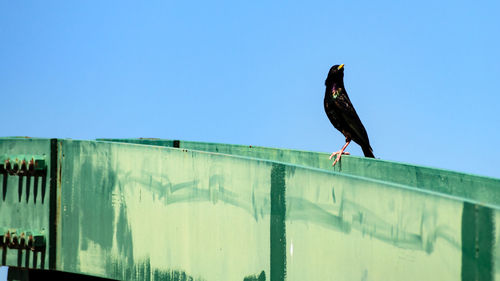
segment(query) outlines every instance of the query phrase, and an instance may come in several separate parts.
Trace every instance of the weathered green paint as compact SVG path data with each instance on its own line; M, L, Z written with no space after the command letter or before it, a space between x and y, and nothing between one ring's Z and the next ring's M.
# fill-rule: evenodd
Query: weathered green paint
M264 270L269 271L269 253L269 209L270 163L249 164L245 160L162 148L106 143L71 141L63 141L61 147L64 161L69 161L68 165L62 165L61 175L62 179L61 218L62 248L60 269L73 272L91 272L97 275L120 279L134 279L134 271L143 277L143 272L160 272L181 271L197 279L212 280L242 280L244 276ZM63 187L72 186L71 190ZM95 256L103 257L95 260Z
M242 156L264 159L302 166L340 172L346 174L364 177L447 194L453 196L465 198L488 204L496 205L500 204L500 179L484 177L451 171L369 158L350 156L343 156L336 167L331 167L332 161L327 158L330 154L297 150L269 148L265 147L184 141L179 141L180 148ZM173 147L173 140L149 139L108 139L111 141Z
M124 140L120 142L57 140L56 157L50 157L50 140L0 139L0 155L43 155L33 144L39 142L45 145L47 164L56 181L55 195L50 196L50 206L55 206L50 220L56 227L48 238L56 253L49 252L58 270L125 280L267 280L342 280L500 280L499 230L500 220L500 180L378 160L344 156L338 166L332 168L327 154L302 151L181 141L145 140ZM18 227L25 229L35 221L43 221L47 230L50 210L45 203L39 215L31 217L18 216L6 219L12 211L24 212L30 202L17 209L17 182L9 176L6 200L0 202L0 228ZM17 263L17 255L7 257L9 264Z

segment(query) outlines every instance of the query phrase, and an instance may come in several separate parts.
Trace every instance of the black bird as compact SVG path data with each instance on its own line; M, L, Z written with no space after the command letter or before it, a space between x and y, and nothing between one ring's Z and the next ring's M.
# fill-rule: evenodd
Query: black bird
M325 111L330 121L336 129L340 131L346 138L346 143L340 150L331 154L330 159L335 155L338 155L332 165L333 166L339 161L342 154L350 154L344 151L350 142L352 140L360 145L364 153L365 157L375 158L374 157L367 133L354 108L349 98L344 86L343 75L344 77L344 64L332 66L325 81L326 91L325 89L324 105Z

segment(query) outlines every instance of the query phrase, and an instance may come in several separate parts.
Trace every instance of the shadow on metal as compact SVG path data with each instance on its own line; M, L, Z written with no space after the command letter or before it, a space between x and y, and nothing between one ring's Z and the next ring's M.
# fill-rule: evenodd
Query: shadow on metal
M11 281L22 281L55 280L67 280L82 281L86 280L91 281L96 281L115 280L111 279L97 277L86 275L66 272L54 270L48 270L36 269L13 267L8 267L7 280Z

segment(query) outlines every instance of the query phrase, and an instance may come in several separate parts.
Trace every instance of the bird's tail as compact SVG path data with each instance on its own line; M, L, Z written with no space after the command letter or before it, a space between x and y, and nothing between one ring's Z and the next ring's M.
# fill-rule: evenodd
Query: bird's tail
M370 146L362 146L362 149L365 157L375 158L375 157L372 150Z

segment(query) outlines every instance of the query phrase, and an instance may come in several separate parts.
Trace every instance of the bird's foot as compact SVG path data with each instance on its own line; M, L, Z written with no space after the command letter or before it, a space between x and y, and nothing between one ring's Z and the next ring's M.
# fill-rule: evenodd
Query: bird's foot
M349 155L350 153L344 151L349 144L351 140L347 138L346 137L346 142L344 146L338 151L331 154L329 158L331 160L334 155L338 155L337 156L335 160L332 165L332 167L339 161L342 155Z
M350 153L349 152L345 152L342 150L340 151L334 152L330 155L329 159L331 160L333 157L333 156L337 155L336 159L335 160L332 165L333 167L340 159L342 154L343 155L350 155Z
M329 159L331 160L333 157L333 156L341 154L344 155L350 155L350 154L349 152L341 151L343 152L339 151L336 151L338 152L334 152L330 155Z

